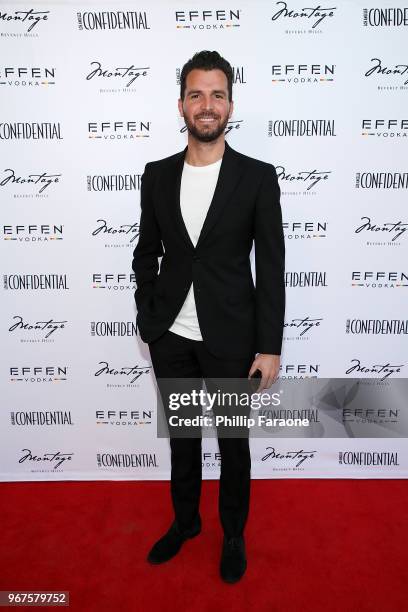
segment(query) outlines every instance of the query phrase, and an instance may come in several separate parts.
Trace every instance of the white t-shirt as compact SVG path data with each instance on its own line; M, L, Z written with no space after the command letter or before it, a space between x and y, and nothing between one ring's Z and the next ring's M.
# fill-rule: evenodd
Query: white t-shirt
M196 246L198 239L214 193L222 160L222 158L215 162L204 166L193 166L184 161L180 191L180 206L184 222L192 243ZM183 306L169 330L182 336L195 340L202 340L196 309L192 283Z

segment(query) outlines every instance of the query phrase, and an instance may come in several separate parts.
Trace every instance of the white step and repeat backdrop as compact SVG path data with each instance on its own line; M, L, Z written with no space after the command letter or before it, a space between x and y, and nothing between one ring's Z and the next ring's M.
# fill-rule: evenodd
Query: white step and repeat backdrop
M140 180L145 163L184 149L187 135L177 109L180 68L197 50L216 49L233 65L235 110L226 132L229 145L243 153L275 164L280 179L287 254L287 309L280 379L367 377L385 386L392 378L407 378L408 130L408 2L330 2L327 9L312 1L305 10L301 1L177 2L0 2L0 81L2 102L0 123L1 265L1 345L0 480L169 479L169 440L157 438L155 388L148 349L136 334L132 253L138 238ZM317 409L308 412L315 424L311 434L280 434L268 439L251 439L253 478L322 477L402 478L408 475L408 458L403 408L388 404L380 408L350 411L340 406L330 420ZM204 478L218 478L221 463L215 438L203 441Z

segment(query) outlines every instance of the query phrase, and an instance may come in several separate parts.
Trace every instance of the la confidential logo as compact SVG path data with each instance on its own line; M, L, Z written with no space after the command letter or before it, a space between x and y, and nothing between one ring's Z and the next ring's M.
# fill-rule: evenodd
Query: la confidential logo
M268 121L268 137L334 137L338 135L335 132L335 125L334 120L318 119L290 119L284 120L278 119L280 120L272 120Z
M88 138L98 140L132 140L140 138L146 138L150 137L151 121L104 121L100 122L88 122Z
M107 175L88 175L86 178L88 191L99 192L140 191L142 174L109 174Z
M6 273L3 277L3 288L6 290L35 290L68 290L67 278L67 274L13 274L7 275Z
M98 468L105 468L109 467L118 468L155 468L159 467L155 453L97 453L96 458Z
M220 30L225 31L240 27L241 9L204 9L202 10L192 10L188 11L182 10L176 10L175 15L176 29L181 30L205 31L212 30Z
M338 460L340 465L354 465L367 467L368 466L372 467L383 466L399 466L398 452L363 451L339 451Z
M365 335L408 335L408 319L354 319L346 319L346 333Z
M0 69L0 87L20 87L24 88L29 87L46 87L56 85L55 76L56 67L14 67L6 66Z
M287 170L285 166L281 165L276 165L275 168L280 184L281 188L286 195L307 195L311 194L315 195L317 187L318 187L329 179L332 172L331 170L324 170L312 169L294 171L292 172Z
M382 8L363 8L363 25L373 27L391 27L408 26L408 7L384 7Z
M355 188L360 189L408 189L408 172L383 172L356 172Z
M4 28L1 34L2 37L9 35L8 31L6 29L5 31L6 23L8 27L15 25L21 28L25 32L31 33L36 26L49 20L50 11L41 11L31 8L28 10L21 9L13 11L4 11L0 10L0 23ZM14 37L15 33L11 32Z
M93 31L104 30L102 31L117 30L149 30L150 28L146 11L84 11L86 12L77 11L77 24L79 30Z
M293 272L287 271L289 272L285 272L285 286L288 287L327 287L326 272L318 271L299 271Z
M134 337L137 335L136 324L132 321L92 321L90 325L90 335L93 337Z
M4 122L0 124L0 140L61 140L63 139L60 122L43 122L39 123L37 122Z
M50 174L47 172L42 172L39 174L34 174L23 175L17 172L12 168L5 168L1 174L0 172L0 187L9 187L13 192L13 197L18 198L22 198L39 197L39 193L43 197L47 197L48 194L43 193L52 185L59 184L62 174ZM28 187L31 192L26 192Z

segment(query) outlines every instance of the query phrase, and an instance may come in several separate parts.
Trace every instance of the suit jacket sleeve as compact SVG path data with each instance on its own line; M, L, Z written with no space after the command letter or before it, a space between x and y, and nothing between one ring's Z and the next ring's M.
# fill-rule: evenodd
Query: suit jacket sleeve
M281 355L285 308L285 246L282 222L282 214L280 202L280 189L275 167L268 163L268 167L263 177L256 202L254 239L255 240L256 292L256 352L277 355Z
M163 250L160 232L154 213L152 198L152 187L153 181L151 164L147 163L143 174L141 178L140 201L141 210L139 228L139 237L138 242L133 254L132 268L135 274L137 287L134 295L138 311L142 310L144 305L152 294L159 267L157 258L163 255Z

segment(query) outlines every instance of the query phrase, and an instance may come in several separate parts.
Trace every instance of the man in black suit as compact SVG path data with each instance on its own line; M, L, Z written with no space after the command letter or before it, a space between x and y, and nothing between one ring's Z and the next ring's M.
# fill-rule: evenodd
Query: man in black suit
M268 388L278 378L285 307L284 265L285 251L278 179L273 165L244 155L231 148L225 140L225 128L233 111L232 90L233 73L230 64L215 51L201 51L185 64L181 73L181 94L177 105L188 129L188 144L183 151L160 160L146 164L141 186L141 212L139 241L134 251L132 266L136 276L137 323L142 340L148 343L156 379L248 378L258 374L261 378L258 391ZM227 582L236 582L244 574L247 564L243 532L249 508L251 462L248 437L235 438L218 436L221 465L219 495L219 514L224 533L220 567L221 577ZM199 502L201 487L201 436L186 438L171 437L171 492L175 518L167 533L158 540L149 553L148 559L152 564L167 561L179 551L184 541L201 533ZM253 282L249 257L255 241L256 287Z

